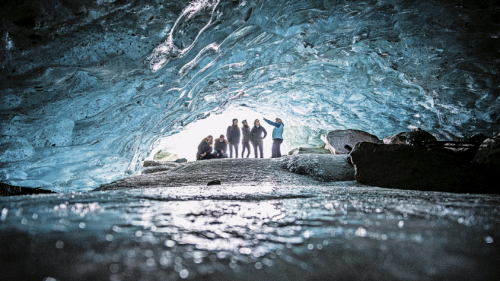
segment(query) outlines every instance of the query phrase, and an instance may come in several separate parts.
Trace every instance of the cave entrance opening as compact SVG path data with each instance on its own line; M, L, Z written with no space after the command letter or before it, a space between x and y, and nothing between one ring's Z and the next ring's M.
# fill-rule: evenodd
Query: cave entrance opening
M246 108L236 108L238 109L229 110L219 114L212 114L207 118L193 122L185 126L182 131L173 135L161 139L156 147L150 153L146 160L174 160L178 158L184 158L190 161L196 161L196 156L197 148L202 139L211 134L216 139L222 134L226 137L227 128L231 125L234 118L238 119L238 125L241 130L243 120L247 120L250 130L253 126L254 120L257 118L267 131L267 136L264 140L264 158L271 158L272 136L272 132L274 127L264 122L263 117L267 118L274 122L275 116L268 116ZM252 145L250 145L251 149L250 158L254 158L254 151ZM238 157L241 157L242 149L241 141L238 150L239 154ZM282 154L286 154L287 150L282 146Z

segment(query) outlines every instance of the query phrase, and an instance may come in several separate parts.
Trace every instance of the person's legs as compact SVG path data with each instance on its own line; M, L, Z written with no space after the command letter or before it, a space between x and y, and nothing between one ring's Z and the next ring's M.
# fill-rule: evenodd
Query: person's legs
M272 153L271 158L275 158L277 157L278 143L278 139L273 139L272 149Z
M228 157L232 158L233 156L233 144L231 144L233 143L229 144L230 156Z
M262 140L258 141L258 142L260 154L260 158L263 158L263 140Z
M277 157L281 157L281 152L280 147L283 141L283 139L278 139L277 152Z
M258 158L258 151L257 149L258 143L256 140L254 143L253 141L254 154L255 158Z
M250 146L249 142L242 142L242 156L240 157L244 158L245 149L246 151L247 149L247 154L246 158L248 158L250 153Z
M234 144L235 152L235 158L238 158L238 153L239 143L235 143L237 144Z
M223 158L228 158L228 157L227 153L223 153L223 155L222 153L220 157Z
M218 156L217 157L218 151L214 150L213 154L214 158L220 158L221 156L220 155Z

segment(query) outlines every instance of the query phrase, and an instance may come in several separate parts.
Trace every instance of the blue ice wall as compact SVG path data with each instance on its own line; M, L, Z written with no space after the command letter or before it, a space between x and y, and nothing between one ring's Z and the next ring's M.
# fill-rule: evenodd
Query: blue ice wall
M290 138L302 139L335 129L360 129L382 137L418 126L441 139L451 139L481 132L490 135L498 132L500 105L500 38L500 6L494 1L389 1L165 1L157 0L127 1L99 0L73 3L66 1L27 1L23 5L3 4L0 61L1 72L0 81L0 181L16 185L42 187L58 191L82 191L119 178L134 174L159 138L178 132L188 124L221 112L245 107L270 117L279 116L295 129L288 132Z

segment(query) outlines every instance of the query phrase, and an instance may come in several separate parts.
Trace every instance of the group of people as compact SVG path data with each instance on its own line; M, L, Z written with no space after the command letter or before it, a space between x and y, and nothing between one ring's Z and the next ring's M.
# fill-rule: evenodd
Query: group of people
M255 158L259 158L259 152L260 154L260 158L263 158L263 140L267 136L267 132L258 119L254 120L254 125L251 130L246 120L243 120L241 129L239 128L237 119L232 119L232 125L227 128L226 136L227 141L222 133L215 141L211 135L205 137L198 146L197 160L202 160L216 158L228 158L228 146L229 148L229 157L233 159L233 149L235 158L238 158L238 149L241 140L242 148L241 158L244 158L245 151L247 151L246 159L250 154L250 143L253 145ZM272 152L272 158L281 157L280 147L283 140L283 132L284 124L280 118L276 118L276 122L273 122L263 117L263 120L274 127L272 134L273 141Z

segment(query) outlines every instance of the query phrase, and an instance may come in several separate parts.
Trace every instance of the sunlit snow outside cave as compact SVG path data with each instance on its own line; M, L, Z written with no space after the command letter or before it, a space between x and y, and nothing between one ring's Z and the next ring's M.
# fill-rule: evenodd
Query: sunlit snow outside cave
M272 127L262 122L262 118L281 118L285 124L282 154L299 147L323 147L323 137L333 130L358 129L382 138L418 127L443 141L462 140L479 133L491 137L500 133L500 4L495 0L370 0L366 1L322 0L196 0L82 0L0 1L0 183L19 187L49 190L58 194L0 197L0 259L0 280L170 280L187 279L228 280L355 279L392 280L496 280L500 274L500 197L489 194L430 192L365 186L355 181L325 182L287 171L277 164L286 159L192 161L202 137L223 135L233 119L253 121L258 118L269 133L264 144L265 157L270 155ZM151 159L160 149L190 161L172 164L178 173L144 173L144 160ZM116 182L132 183L125 189L96 190ZM202 169L210 178L197 177L203 184L188 184ZM231 180L248 180L248 184L230 185ZM221 185L207 186L208 180L221 180ZM145 178L157 186L140 185Z

